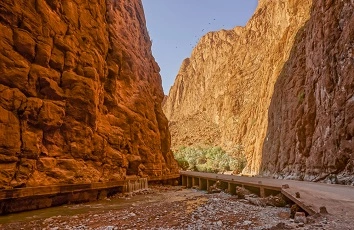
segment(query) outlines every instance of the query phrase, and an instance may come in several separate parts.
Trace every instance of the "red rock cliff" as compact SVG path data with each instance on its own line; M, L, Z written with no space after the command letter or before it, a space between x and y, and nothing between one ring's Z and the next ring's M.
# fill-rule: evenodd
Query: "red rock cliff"
M309 17L312 0L261 0L255 13L245 28L237 27L229 31L223 30L206 34L200 41L189 58L184 61L177 76L176 80L163 107L170 124L173 146L202 144L219 145L231 152L240 145L244 147L248 163L244 173L255 174L259 173L262 157L262 148L267 129L268 118L267 120L268 109L273 92L274 84L290 54L297 31L302 27Z
M310 19L298 34L290 57L276 83L269 111L268 129L263 149L263 156L262 169L263 173L281 178L289 178L316 181L325 179L334 183L354 184L354 88L354 2L349 0L339 1L331 0L327 1L315 0Z
M0 5L0 169L0 187L13 187L47 185L65 183L85 183L123 179L126 175L155 176L160 177L176 173L177 167L170 150L170 138L166 119L162 112L161 105L163 98L159 68L151 54L151 42L147 32L141 0L92 0L88 1L78 0L68 1L46 0L1 0Z

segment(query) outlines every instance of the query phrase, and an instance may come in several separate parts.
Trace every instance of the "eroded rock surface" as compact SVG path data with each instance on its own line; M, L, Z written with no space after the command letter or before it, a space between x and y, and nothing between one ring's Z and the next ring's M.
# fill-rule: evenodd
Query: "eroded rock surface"
M312 0L276 0L274 1L260 1L256 12L245 28L237 27L232 30L224 30L216 32L211 32L205 35L193 51L191 57L184 60L173 86L164 104L164 111L170 122L173 146L206 144L211 145L218 145L229 151L240 145L244 147L248 162L244 173L258 174L262 158L262 148L267 129L268 119L268 108L272 97L274 84L290 54L296 34L309 18Z
M298 34L290 57L277 81L269 111L269 124L263 150L264 154L262 168L263 173L270 175L274 174L280 178L287 178L311 180L326 180L333 183L339 183L354 184L354 144L353 140L354 132L354 2L349 0L339 1L326 1L314 0L314 5L310 19Z
M128 1L98 0L85 1L81 0L68 1L30 0L2 0L0 4L0 171L0 187L14 187L47 185L63 183L83 183L118 180L130 175L157 177L167 176L176 173L177 167L170 150L170 138L166 119L161 108L163 97L159 68L151 54L151 43L146 27L141 0Z

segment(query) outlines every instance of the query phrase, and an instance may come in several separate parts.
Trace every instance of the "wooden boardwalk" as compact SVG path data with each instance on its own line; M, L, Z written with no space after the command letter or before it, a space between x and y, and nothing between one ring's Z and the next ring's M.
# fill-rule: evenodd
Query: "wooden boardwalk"
M81 203L93 201L107 197L117 193L126 192L130 192L148 187L148 182L160 181L164 182L175 181L180 177L179 173L166 176L159 176L147 178L140 178L136 176L127 176L125 180L106 182L101 182L82 184L74 184L54 185L48 186L30 187L11 189L6 189L0 190L0 215L17 212L27 211L61 205L69 203Z
M354 186L336 185L303 181L285 180L274 179L262 177L252 177L229 175L186 171L182 171L181 174L182 180L182 184L188 187L197 186L204 188L206 183L210 185L218 181L228 186L230 192L232 193L236 185L245 187L257 192L261 197L276 192L280 192L297 204L308 213L312 215L320 212L320 207L326 207L328 213L339 219L354 220ZM300 193L300 198L296 197L296 193ZM285 186L286 184L290 187Z

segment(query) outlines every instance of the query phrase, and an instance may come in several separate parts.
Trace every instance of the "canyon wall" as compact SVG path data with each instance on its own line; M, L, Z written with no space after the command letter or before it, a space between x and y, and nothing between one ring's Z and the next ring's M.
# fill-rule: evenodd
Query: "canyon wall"
M243 146L248 162L243 173L252 174L259 173L262 157L262 145L267 132L268 116L268 109L273 93L274 85L285 63L288 59L295 39L295 35L309 18L312 0L261 0L258 5L256 12L245 27L237 27L231 30L223 30L209 33L202 37L189 58L185 59L163 106L164 111L170 122L173 149L183 145L216 145L221 146L229 152Z
M49 0L1 0L0 5L0 169L0 187L5 188L73 183L84 183L121 180L131 175L161 178L178 173L177 165L170 149L170 137L167 120L162 111L161 106L163 98L159 68L151 54L151 43L146 27L141 0L92 0L88 1L80 0L67 1Z
M263 150L262 173L268 175L273 175L279 178L287 178L316 181L323 180L334 183L354 184L354 144L353 140L354 132L354 1L350 0L338 1L331 0L327 1L314 0L312 13L310 19L297 35L295 43L289 59L282 71L276 83L269 111L268 129Z

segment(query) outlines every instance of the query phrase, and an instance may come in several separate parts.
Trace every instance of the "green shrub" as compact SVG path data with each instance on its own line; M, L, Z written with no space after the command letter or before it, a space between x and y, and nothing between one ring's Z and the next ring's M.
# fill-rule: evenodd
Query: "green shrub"
M182 147L173 153L181 169L186 170L198 171L203 172L211 172L215 173L227 171L232 171L241 172L244 167L245 167L247 162L245 157L243 155L243 151L236 151L237 153L236 155L234 150L232 155L226 152L220 146L212 147Z
M303 89L302 91L300 91L298 95L298 99L299 103L302 103L303 102L305 97L305 93Z

